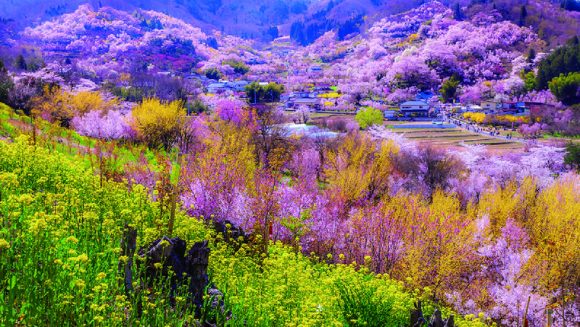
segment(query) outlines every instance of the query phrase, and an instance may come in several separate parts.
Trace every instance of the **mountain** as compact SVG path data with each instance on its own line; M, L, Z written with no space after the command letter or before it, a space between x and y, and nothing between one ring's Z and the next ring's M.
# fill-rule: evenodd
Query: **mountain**
M76 10L79 5L86 4L97 10L103 7L108 7L129 12L139 9L146 10L154 10L185 21L206 30L217 30L229 34L241 36L248 38L272 38L270 29L289 20L294 16L306 12L312 0L276 0L272 1L248 0L243 2L232 0L211 0L199 1L177 0L130 0L126 1L110 0L54 0L50 1L32 0L3 0L2 19L16 21L20 27L38 24L42 22Z
M579 32L580 13L563 9L555 2L544 0L477 0L453 2L448 1L328 0L297 4L292 17L278 17L276 29L269 37L281 35L272 42L259 38L246 39L224 33L192 17L193 22L156 11L143 9L122 10L107 6L85 4L68 13L26 28L12 36L21 38L11 43L8 37L0 42L13 45L6 48L13 68L33 70L43 66L43 62L56 64L58 69L78 69L82 75L97 82L112 82L122 86L127 76L177 75L183 77L236 80L241 78L259 81L283 81L289 90L305 90L315 83L337 85L344 96L341 100L350 106L358 105L362 99L376 99L391 103L414 98L420 93L435 94L452 78L460 83L457 95L468 101L483 98L515 98L527 93L523 76L535 70L538 62L551 50ZM218 15L231 10L227 17L252 13L251 2L235 8L221 3L212 7L209 2L197 7L198 13L209 11ZM212 24L236 24L236 20L220 19ZM262 26L260 22L251 24L237 20L250 28ZM124 2L113 5L133 8L135 4ZM271 4L262 11L266 14L277 7ZM17 25L17 20L4 19L7 25ZM181 10L179 14L191 17L191 11ZM262 19L273 23L273 17Z
M339 39L363 31L374 22L391 15L407 11L429 2L429 0L276 0L269 1L259 0L247 0L242 2L235 0L129 0L125 1L113 0L4 0L0 17L0 31L17 32L25 27L37 25L43 22L74 11L81 5L87 4L96 10L107 7L132 13L137 10L153 10L184 21L205 31L219 31L223 33L263 41L269 41L281 35L290 35L294 41L303 44L309 44L326 32L332 30L337 31ZM451 8L456 6L467 16L483 11L498 10L503 18L517 23L522 21L520 15L522 6L526 6L528 16L522 22L533 25L540 36L546 35L559 45L570 35L574 33L579 34L578 15L571 15L571 11L557 10L561 7L576 8L573 4L579 1L545 0L446 0L441 2Z

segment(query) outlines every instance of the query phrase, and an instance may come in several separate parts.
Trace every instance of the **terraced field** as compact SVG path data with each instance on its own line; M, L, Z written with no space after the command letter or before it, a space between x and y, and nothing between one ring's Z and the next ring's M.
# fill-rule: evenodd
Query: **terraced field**
M433 127L435 128L391 128L394 126L390 124L388 125L394 132L405 135L409 139L423 143L427 143L438 146L451 147L460 147L464 144L480 144L485 145L491 150L516 150L520 149L524 146L520 142L506 140L494 137L471 132L458 128L452 128L444 129Z

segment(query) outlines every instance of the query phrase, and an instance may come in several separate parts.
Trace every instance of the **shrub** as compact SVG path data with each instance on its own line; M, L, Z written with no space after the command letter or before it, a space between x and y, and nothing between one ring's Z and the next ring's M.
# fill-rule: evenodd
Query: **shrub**
M133 117L133 127L137 132L139 137L151 147L162 147L166 149L170 149L180 135L184 128L186 123L186 112L181 101L176 101L165 103L157 99L146 99L141 104L134 108L132 113Z
M578 35L570 40L567 44L557 49L541 61L538 68L537 79L537 85L538 89L547 89L550 81L562 74L566 74L574 72L580 72L580 43L578 37Z
M575 169L580 171L580 144L578 143L571 142L567 144L566 149L566 154L564 158L565 163L575 168Z
M366 129L371 126L376 125L381 125L383 122L383 115L381 111L370 107L368 107L361 110L356 114L355 119L359 125L361 129Z
M580 103L580 72L574 72L566 75L562 74L558 77L554 78L549 84L550 91L563 103L567 105L572 105Z
M215 80L218 80L222 78L222 73L216 68L213 67L206 70L205 70L204 74L207 78Z
M247 73L250 69L250 67L249 67L241 61L230 59L231 60L226 60L221 64L228 65L233 68L235 73L243 75Z

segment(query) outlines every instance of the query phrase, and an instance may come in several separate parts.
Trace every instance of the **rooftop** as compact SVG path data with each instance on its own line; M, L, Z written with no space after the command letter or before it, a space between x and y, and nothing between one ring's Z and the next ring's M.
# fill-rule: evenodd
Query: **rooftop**
M401 105L405 105L409 106L410 105L420 105L422 106L427 105L429 104L423 101L419 101L415 100L416 101L409 101L401 103Z

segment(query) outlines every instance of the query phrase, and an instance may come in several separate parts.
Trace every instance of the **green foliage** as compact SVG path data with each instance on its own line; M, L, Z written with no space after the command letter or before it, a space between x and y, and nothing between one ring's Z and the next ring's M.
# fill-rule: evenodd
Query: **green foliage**
M448 103L452 101L456 98L457 88L461 82L453 75L442 84L441 91L441 96L443 100L444 103Z
M197 99L190 103L188 102L186 105L188 115L193 114L198 114L209 111L208 110L208 108L201 100Z
M245 87L245 91L249 102L254 104L259 103L264 103L279 102L281 94L284 92L284 86L275 82L271 82L264 86L257 82L253 82Z
M12 79L4 66L4 64L0 59L0 102L7 102L8 100L8 96L9 92L14 86Z
M371 126L376 125L381 125L383 122L383 115L381 111L377 109L370 107L365 108L356 113L355 119L359 125L361 129L365 129Z
M580 103L580 72L577 72L566 75L562 74L558 77L554 78L549 84L549 87L552 93L563 103L567 105L572 105Z
M564 158L564 162L569 165L573 167L577 170L580 171L580 144L578 143L571 142L567 144L566 149L566 154Z
M205 70L204 74L207 78L215 80L218 80L222 78L222 74L217 68L211 67L213 68L207 68L209 69Z
M133 102L138 102L142 101L145 97L145 93L142 88L134 87L120 87L116 86L110 83L104 85L104 88L108 90L115 96L123 100Z
M519 26L523 26L526 24L526 20L528 15L526 6L524 5L522 5L520 9L519 25Z
M537 88L537 82L536 77L534 74L534 72L529 72L524 75L524 86L527 92L528 91L531 91Z
M562 74L566 74L574 72L580 72L580 42L577 36L568 41L568 43L564 46L560 47L554 51L547 57L541 61L538 68L537 81L537 89L547 89L550 81Z
M534 48L530 48L528 52L527 59L528 63L532 63L536 58L537 54L536 55L536 50Z
M23 55L21 53L20 56L19 54L15 60L15 64L16 68L22 70L26 70L27 68L27 64L25 59Z
M281 94L284 92L284 85L273 82L269 82L264 88L264 94L266 102L279 102Z
M376 289L368 287L367 285L358 286L346 284L339 280L336 285L340 297L343 311L347 322L349 326L404 326L408 319L407 315L401 314L397 314L393 307L394 306L393 299L389 299L385 301L379 297L375 296ZM386 325L384 317L392 317Z
M241 61L240 61L232 59L222 62L224 63L221 64L228 65L233 68L235 73L238 74L245 75L243 74L247 73L250 69L251 68Z

